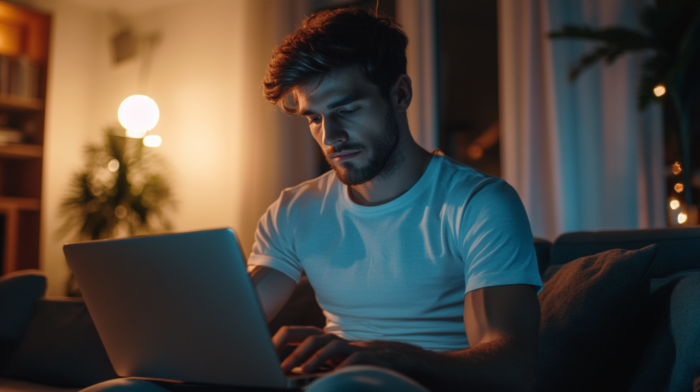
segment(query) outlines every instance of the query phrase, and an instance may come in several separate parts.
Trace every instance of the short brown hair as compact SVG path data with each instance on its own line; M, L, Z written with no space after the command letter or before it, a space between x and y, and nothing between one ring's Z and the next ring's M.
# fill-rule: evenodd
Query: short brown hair
M376 15L366 10L352 7L314 13L305 19L302 25L297 31L290 35L275 49L263 83L265 98L273 104L279 104L283 111L290 114L296 114L297 108L285 104L285 97L294 89L322 79L326 75L333 70L350 66L359 66L362 75L378 87L382 96L388 99L391 87L401 74L405 74L407 63L405 51L409 41L401 28L393 19Z

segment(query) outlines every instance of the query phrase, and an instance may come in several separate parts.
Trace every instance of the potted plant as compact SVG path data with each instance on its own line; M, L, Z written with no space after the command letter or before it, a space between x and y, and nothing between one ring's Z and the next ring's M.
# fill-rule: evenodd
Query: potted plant
M62 237L70 235L75 239L81 241L110 238L169 231L172 227L166 213L175 207L171 188L167 179L163 174L166 170L163 162L155 153L143 145L142 140L117 135L113 129L107 129L103 144L88 144L85 149L87 161L84 168L73 176L68 194L61 203L60 214L63 221L58 233ZM68 295L79 295L79 290L71 276L68 285Z
M694 120L696 112L700 111L700 0L657 0L656 4L646 7L641 14L640 18L644 31L637 31L622 27L613 27L602 29L594 29L588 26L565 25L561 30L550 32L549 37L593 40L601 44L590 52L582 56L570 70L569 77L573 81L586 69L603 60L608 64L612 63L621 55L628 52L648 50L654 53L642 64L642 72L637 91L638 108L643 111L652 101L670 99L677 117L686 205L690 208L694 203L692 193L691 175L694 166L691 141L693 137L697 137L699 124Z

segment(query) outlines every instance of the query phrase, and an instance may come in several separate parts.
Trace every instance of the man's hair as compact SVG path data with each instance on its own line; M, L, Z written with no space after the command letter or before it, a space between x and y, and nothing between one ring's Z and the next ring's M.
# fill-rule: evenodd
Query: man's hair
M285 101L288 94L297 88L321 81L323 77L334 70L351 66L358 66L363 76L378 87L382 96L388 100L391 87L401 74L406 74L407 59L405 54L408 40L405 34L393 19L379 16L362 9L352 7L314 13L305 19L302 25L297 31L290 35L275 49L263 83L265 98L273 104L279 104L283 111L289 114L297 114L297 105L290 106ZM295 104L298 100L293 96Z

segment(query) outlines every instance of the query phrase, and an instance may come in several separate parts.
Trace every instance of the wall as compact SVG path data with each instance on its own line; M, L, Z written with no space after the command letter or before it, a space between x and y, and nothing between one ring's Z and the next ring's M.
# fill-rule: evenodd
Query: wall
M223 0L193 0L174 3L130 18L135 30L142 34L159 33L161 42L153 49L148 84L138 84L141 59L117 66L111 64L109 39L114 32L108 12L60 1L34 1L36 6L54 14L50 64L42 233L42 267L50 278L49 294L63 294L68 271L61 250L62 240L53 235L60 223L57 217L58 204L65 194L70 176L82 166L82 145L101 138L103 128L117 123L116 110L125 96L144 92L159 104L162 119L152 133L163 136L163 145L157 150L169 163L178 209L172 216L176 232L230 226L238 232L246 254L251 250L256 221L282 189L312 177L314 173L314 144L302 120L282 115L262 99L261 83L273 46L301 21L307 3L282 0L231 1Z
M73 173L82 166L81 157L84 142L91 137L90 114L93 108L95 65L94 50L99 45L95 32L98 26L97 14L91 10L60 1L54 1L44 7L38 4L39 8L53 13L48 76L46 122L44 155L41 236L41 266L49 278L49 292L54 295L63 293L68 272L61 250L62 240L58 237L56 232L61 223L58 217L58 207Z

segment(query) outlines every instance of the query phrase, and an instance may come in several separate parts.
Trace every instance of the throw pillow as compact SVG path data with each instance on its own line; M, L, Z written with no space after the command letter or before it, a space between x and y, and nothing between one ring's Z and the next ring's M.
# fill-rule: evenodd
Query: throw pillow
M2 376L56 386L69 387L86 387L100 382L118 377L113 368L84 302L78 299L44 299L37 302L35 315L19 347L10 360Z
M32 319L37 299L43 296L46 290L47 284L46 278L41 272L34 270L26 270L8 274L0 278L0 369L22 339Z
M556 266L558 270L546 281L539 297L541 308L539 368L536 391L560 391L613 390L619 387L619 380L610 380L611 375L616 375L615 365L620 363L621 350L627 344L625 340L626 334L639 314L649 291L649 279L648 272L656 251L656 244L641 249L629 251L616 249L577 259L562 266Z

